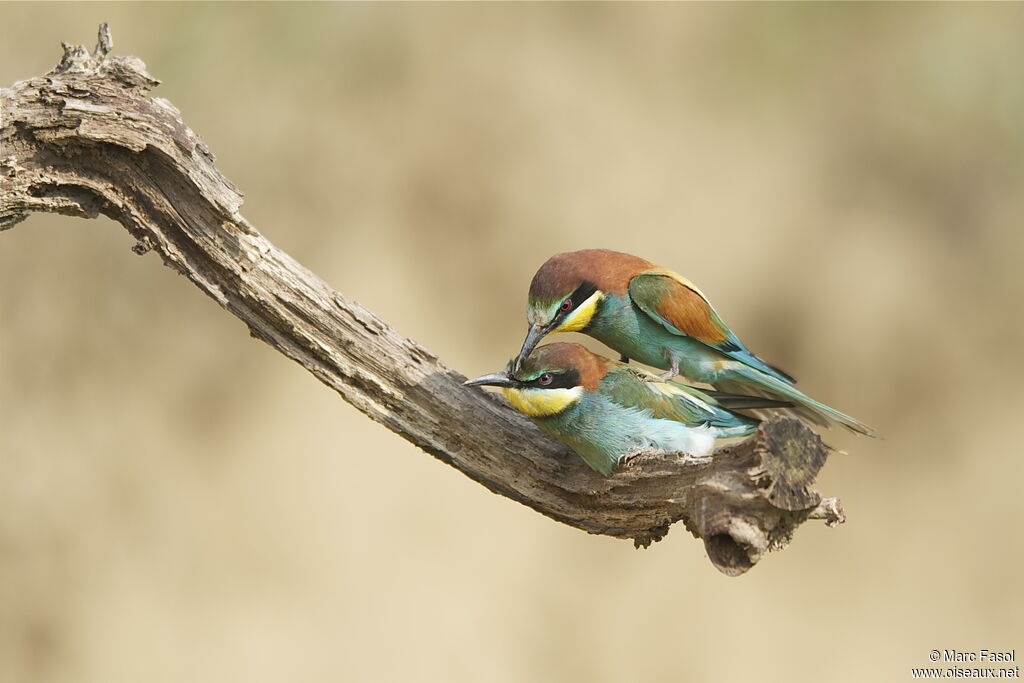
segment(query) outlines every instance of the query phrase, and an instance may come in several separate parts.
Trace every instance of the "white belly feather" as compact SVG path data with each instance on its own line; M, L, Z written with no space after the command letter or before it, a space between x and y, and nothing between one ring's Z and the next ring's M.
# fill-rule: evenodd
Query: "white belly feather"
M641 442L640 448L650 447L667 451L678 451L685 452L698 457L702 457L711 453L715 445L715 429L706 425L690 427L677 421L658 419L649 419L643 423L641 433L635 435Z

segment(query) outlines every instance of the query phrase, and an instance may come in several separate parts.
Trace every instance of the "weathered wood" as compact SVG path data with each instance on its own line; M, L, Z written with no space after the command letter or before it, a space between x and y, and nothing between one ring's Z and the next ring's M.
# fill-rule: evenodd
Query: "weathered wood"
M722 571L733 576L749 569L768 550L784 546L802 521L823 518L830 526L844 520L837 500L823 499L810 488L828 453L818 437L797 420L778 418L747 440L718 450L713 457L700 459L678 454L640 454L609 479L600 476L494 395L461 386L464 377L354 302L349 301L264 238L240 215L241 193L215 168L213 155L167 100L147 96L157 82L136 57L110 57L111 40L104 24L95 51L65 45L61 61L50 73L3 88L0 128L0 230L10 228L34 211L92 218L102 213L123 225L136 240L136 253L154 252L249 327L251 334L300 364L362 412L494 492L524 504L549 517L592 533L633 539L639 547L661 538L678 519L705 544L710 560Z

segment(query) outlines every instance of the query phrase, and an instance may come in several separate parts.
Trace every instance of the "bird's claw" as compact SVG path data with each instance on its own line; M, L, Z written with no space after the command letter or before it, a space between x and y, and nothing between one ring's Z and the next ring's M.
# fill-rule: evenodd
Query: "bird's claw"
M666 359L670 364L669 368L661 374L656 376L652 381L663 382L669 381L676 377L680 374L680 370L678 360L667 356Z
M639 456L645 453L647 449L638 449L622 455L619 458L617 464L618 467L622 467Z
M641 378L644 382L660 383L669 381L678 376L678 370L669 370L665 372L657 375L645 373Z

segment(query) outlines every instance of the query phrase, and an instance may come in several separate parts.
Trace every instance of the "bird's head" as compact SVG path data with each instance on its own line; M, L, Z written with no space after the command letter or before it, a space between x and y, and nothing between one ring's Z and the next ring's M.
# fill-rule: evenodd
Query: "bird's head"
M649 262L628 254L600 249L590 249L556 254L547 260L534 275L528 294L527 309L528 333L518 357L513 361L513 368L517 368L545 335L558 332L584 331L600 313L600 304L608 294L623 295L631 278L636 274L654 265Z
M500 386L505 397L513 407L531 417L545 417L555 415L565 411L580 401L586 392L595 390L607 372L611 362L589 351L581 345L568 343L554 343L537 348L514 370L511 360L504 370L466 381L466 386Z

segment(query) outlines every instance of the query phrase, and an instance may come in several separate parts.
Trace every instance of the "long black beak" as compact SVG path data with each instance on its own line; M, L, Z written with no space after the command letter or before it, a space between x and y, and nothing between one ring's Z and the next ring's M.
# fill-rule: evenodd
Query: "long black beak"
M514 372L518 371L523 360L527 357L546 334L548 329L539 324L533 324L530 328L522 346L521 350L515 360L513 361L512 366Z
M507 387L516 386L516 382L509 376L507 371L502 371L481 376L474 379L468 380L463 383L466 386L488 386Z

